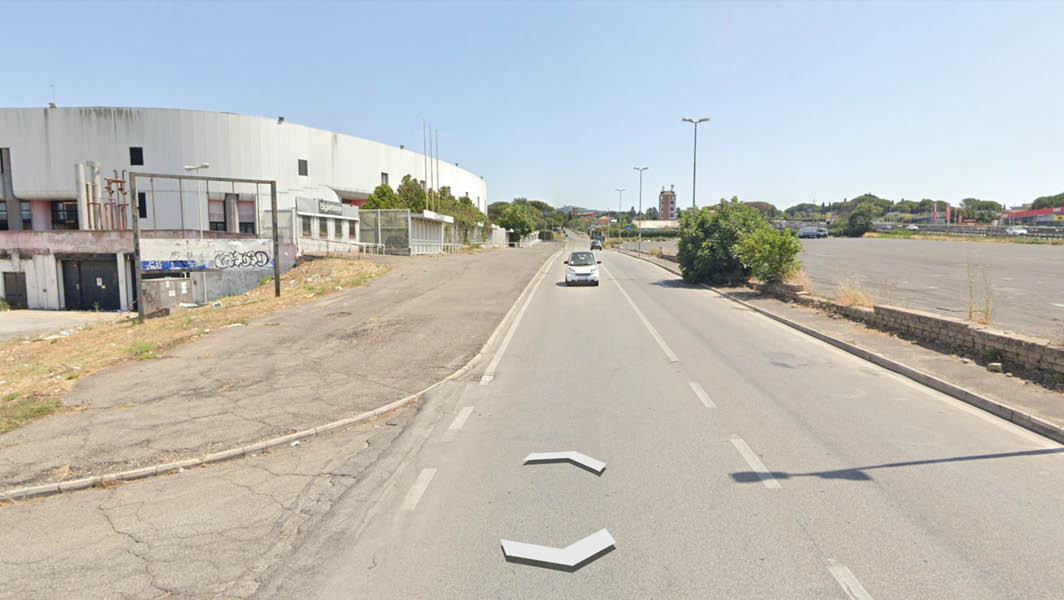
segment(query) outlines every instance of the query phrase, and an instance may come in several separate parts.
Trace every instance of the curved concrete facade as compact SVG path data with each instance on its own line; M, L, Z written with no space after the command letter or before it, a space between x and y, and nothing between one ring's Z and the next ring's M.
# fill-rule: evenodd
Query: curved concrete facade
M78 196L74 164L97 160L104 175L125 170L185 175L183 166L207 162L212 166L200 174L204 176L277 180L279 205L282 209L294 208L296 195L334 201L363 198L381 183L384 172L394 190L406 173L420 180L425 179L423 154L364 139L268 118L194 110L147 108L89 107L81 108L0 108L0 148L8 149L11 181L15 197L21 200L73 200ZM467 195L484 212L488 203L486 183L481 177L462 168L439 161L439 186L449 186L456 196ZM131 165L130 147L143 148L143 165ZM299 160L306 160L307 175L299 175Z

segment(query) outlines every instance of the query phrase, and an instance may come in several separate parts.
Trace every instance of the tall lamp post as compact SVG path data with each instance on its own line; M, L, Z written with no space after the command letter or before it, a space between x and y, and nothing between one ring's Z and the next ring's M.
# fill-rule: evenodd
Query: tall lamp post
M639 226L637 246L637 254L641 253L642 216L643 218L642 205L642 182L643 172L649 168L647 167L632 167L639 172Z
M681 121L691 123L694 125L694 150L692 182L692 208L696 208L696 198L695 194L696 188L697 152L697 130L698 124L711 120L707 117L704 117L696 119L688 117L684 117Z
M619 237L623 240L622 234L622 230L620 228L621 224L620 217L622 202L623 191L626 191L626 188L618 188L615 190L619 193L617 220L619 233Z

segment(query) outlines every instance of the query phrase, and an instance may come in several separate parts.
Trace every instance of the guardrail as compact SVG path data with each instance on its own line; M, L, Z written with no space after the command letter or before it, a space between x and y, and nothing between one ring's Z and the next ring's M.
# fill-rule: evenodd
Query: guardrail
M380 243L373 243L311 238L299 238L299 250L303 253L333 255L338 254L384 254L384 245Z
M934 233L949 235L980 237L1024 237L1044 239L1064 239L1064 228L1020 225L1010 226L975 226L932 224L915 224L919 229L913 232ZM905 230L909 225L897 224L877 224L877 230ZM1011 235L1007 230L1011 227L1021 227L1027 230L1027 234Z

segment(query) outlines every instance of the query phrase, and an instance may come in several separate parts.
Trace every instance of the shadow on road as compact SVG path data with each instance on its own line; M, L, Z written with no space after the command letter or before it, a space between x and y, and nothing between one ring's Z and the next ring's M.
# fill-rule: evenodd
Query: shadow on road
M965 456L890 463L836 470L804 473L792 473L780 472L760 473L751 471L737 472L730 474L737 483L753 483L761 481L765 474L776 480L788 479L794 477L808 477L813 476L825 479L838 479L854 481L871 481L872 477L864 471L876 469L917 466L930 464L1019 457L1064 453L1064 447L1047 449Z

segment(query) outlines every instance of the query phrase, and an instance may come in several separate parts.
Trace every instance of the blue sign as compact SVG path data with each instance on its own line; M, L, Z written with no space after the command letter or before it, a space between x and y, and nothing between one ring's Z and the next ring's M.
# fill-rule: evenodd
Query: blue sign
M626 230L630 231L632 228L632 226L630 224L626 226Z

